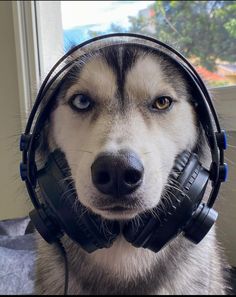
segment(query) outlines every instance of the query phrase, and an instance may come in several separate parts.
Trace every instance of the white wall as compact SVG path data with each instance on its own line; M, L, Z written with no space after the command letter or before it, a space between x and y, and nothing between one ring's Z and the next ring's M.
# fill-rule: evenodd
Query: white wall
M17 72L16 51L14 37L12 9L12 5L11 1L0 1L0 220L3 219L26 215L28 209L26 197L23 185L18 178L18 165L20 155L18 151L18 140L21 129L20 111Z

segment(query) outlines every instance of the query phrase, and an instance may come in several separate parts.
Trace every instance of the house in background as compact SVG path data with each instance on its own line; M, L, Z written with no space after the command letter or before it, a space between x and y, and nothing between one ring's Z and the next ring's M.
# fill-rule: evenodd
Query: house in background
M230 84L236 84L236 65L235 63L229 64L231 63L221 63L217 64L217 74L224 77Z
M216 87L231 85L235 85L236 83L236 65L235 63L231 63L219 61L220 62L216 61L216 69L215 71L211 71L204 67L205 66L199 65L195 66L195 68L199 74L202 78L209 86ZM191 62L196 65L196 61L193 59L191 59Z
M209 71L209 70L202 66L195 66L195 68L204 81L210 86L221 86L229 83L226 77L223 76L218 74L219 73Z

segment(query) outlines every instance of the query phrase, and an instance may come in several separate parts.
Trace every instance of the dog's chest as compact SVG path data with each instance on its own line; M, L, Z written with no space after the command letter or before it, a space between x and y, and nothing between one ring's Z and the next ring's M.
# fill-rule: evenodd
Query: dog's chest
M87 254L80 250L76 252L74 250L74 260L73 255L71 260L73 263L73 280L70 282L73 287L73 283L81 293L92 293L96 294L101 293L106 294L117 294L121 292L124 294L130 294L135 291L145 294L149 294L154 293L154 287L149 286L153 279L156 288L157 283L156 279L159 262L156 254L148 250L135 248L128 243L123 238L119 238L111 248L99 250L91 254Z

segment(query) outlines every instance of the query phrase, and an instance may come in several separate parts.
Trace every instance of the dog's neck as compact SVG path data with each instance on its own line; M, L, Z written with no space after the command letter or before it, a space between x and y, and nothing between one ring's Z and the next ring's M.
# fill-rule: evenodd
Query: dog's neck
M200 245L194 245L185 239L180 235L157 254L142 248L137 249L129 244L121 237L117 239L111 248L99 250L91 254L89 254L80 249L77 244L64 237L63 243L68 251L71 287L79 285L81 292L88 294L132 294L165 294L161 291L163 287L169 292L175 293L176 288L174 287L175 278L183 279L187 283L191 281L188 271L188 267L198 261L200 254L204 258L204 251L207 247L211 236L214 232L214 228Z
M122 292L128 294L134 290L134 284L138 294L152 294L158 291L158 288L162 287L161 282L164 275L175 273L183 266L179 266L179 259L183 256L188 257L188 252L190 249L191 244L185 240L182 238L178 238L165 248L158 253L154 253L149 250L141 248L136 248L127 242L123 237L119 237L115 242L111 248L98 250L91 254L89 254L80 249L78 245L65 236L63 239L63 243L68 251L70 274L74 283L80 283L81 290L87 293L97 293L107 290L107 294ZM178 245L178 249L175 249L176 244ZM171 257L175 261L170 261ZM89 283L89 288L86 287ZM148 281L149 286L146 285Z

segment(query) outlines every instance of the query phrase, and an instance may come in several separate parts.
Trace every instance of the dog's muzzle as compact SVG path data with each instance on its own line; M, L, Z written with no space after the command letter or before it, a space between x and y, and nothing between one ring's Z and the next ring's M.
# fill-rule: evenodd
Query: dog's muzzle
M130 194L138 189L142 183L143 180L144 170L143 164L139 158L134 152L122 150L115 154L113 153L102 153L98 155L91 167L92 180L94 185L101 193L112 196L118 198L122 196Z

